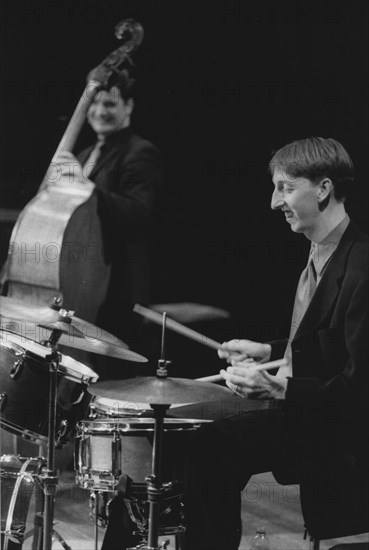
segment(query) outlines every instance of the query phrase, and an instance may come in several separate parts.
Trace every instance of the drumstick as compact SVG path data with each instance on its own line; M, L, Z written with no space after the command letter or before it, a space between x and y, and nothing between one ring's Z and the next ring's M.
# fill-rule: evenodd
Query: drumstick
M166 327L180 334L209 347L213 349L217 350L221 348L221 344L205 336L200 333L181 324L167 317L166 318ZM135 304L133 311L146 318L158 324L162 325L163 319L163 314L154 311L138 304Z
M262 371L276 368L277 367L285 366L287 363L286 359L281 359L261 364L256 365L258 366L249 366L255 371ZM216 382L223 381L224 379L219 373L218 375L207 376L205 377L197 378L194 380L205 382Z
M171 319L166 316L166 326L172 330L187 337L211 348L217 350L221 348L221 344ZM146 318L160 325L163 323L163 315L138 304L135 304L133 311ZM287 362L284 358L279 360L273 361L259 365L253 368L258 371L263 371L287 365ZM223 381L223 379L221 375L213 375L211 376L194 379L198 381L213 382Z

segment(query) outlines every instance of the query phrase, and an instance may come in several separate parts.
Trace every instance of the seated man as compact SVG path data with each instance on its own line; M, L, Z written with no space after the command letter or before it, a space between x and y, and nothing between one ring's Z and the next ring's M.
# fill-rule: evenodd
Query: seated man
M232 365L220 372L227 384L238 396L260 400L269 400L269 407L219 420L196 432L190 458L190 474L186 497L186 511L188 527L186 550L237 550L241 539L241 492L253 474L273 470L278 481L278 472L292 465L301 485L302 510L307 527L314 536L325 538L355 533L360 529L355 519L364 506L367 480L367 441L368 339L368 239L349 218L345 209L346 192L353 181L354 169L351 159L341 144L334 140L314 137L290 143L275 153L269 165L274 187L271 203L272 209L282 211L292 231L303 234L312 242L308 263L299 280L292 315L289 340L261 343L244 340L233 340L222 345L218 355ZM255 362L262 363L279 358L284 355L288 363L275 374L254 369Z

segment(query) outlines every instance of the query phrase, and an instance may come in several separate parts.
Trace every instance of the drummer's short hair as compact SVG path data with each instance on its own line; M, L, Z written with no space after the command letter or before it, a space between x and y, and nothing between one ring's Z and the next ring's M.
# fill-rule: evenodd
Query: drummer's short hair
M282 170L288 175L293 178L304 177L317 184L325 177L331 179L334 189L334 195L337 200L344 200L354 180L354 166L349 155L341 143L332 138L312 137L298 140L289 143L280 149L274 152L269 164L269 171L272 176L277 168Z

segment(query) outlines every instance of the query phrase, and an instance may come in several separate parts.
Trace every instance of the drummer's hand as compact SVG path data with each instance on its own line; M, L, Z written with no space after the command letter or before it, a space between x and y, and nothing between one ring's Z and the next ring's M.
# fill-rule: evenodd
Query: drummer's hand
M226 370L221 370L220 373L225 380L228 387L236 394L241 397L246 397L256 399L284 399L286 392L288 382L286 378L279 378L270 375L265 371L256 371L253 367L258 363L248 361L242 362L234 361L230 367Z
M61 151L56 158L54 158L49 167L46 177L46 185L69 187L85 185L93 190L94 186L92 181L84 177L82 167L78 160L72 153L65 151Z
M218 352L219 358L226 359L229 364L233 361L239 362L240 361L244 361L248 359L254 360L260 362L266 362L270 359L271 353L271 348L270 344L260 343L245 339L239 340L235 339L228 342L224 342Z

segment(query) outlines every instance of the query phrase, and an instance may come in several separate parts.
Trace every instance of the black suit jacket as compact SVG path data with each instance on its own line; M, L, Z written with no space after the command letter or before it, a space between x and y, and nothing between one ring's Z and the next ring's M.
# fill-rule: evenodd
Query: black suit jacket
M352 532L360 532L363 517L367 518L368 450L368 272L368 259L369 255L368 236L361 232L354 223L350 222L324 273L310 304L291 344L292 351L293 377L288 380L286 399L286 412L291 428L309 433L305 467L301 487L303 512L310 532L321 538L329 538ZM287 341L272 342L272 358L283 355Z
M96 191L98 198L98 210L102 225L104 237L104 252L112 267L107 298L95 322L135 347L136 329L131 313L132 305L136 302L147 302L149 298L149 239L156 202L163 183L163 169L161 155L152 143L134 134L128 127L108 137L97 162L89 177L96 185ZM78 159L83 166L89 156L93 146L79 153Z

